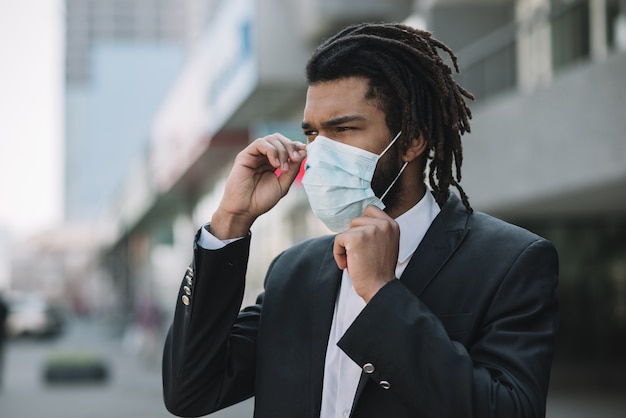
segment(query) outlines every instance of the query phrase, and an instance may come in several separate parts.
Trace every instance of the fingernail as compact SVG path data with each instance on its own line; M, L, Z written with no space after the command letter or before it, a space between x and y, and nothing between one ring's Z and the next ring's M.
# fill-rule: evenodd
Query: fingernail
M283 171L287 171L289 170L289 166L288 162L284 162L286 163L283 163L282 168Z

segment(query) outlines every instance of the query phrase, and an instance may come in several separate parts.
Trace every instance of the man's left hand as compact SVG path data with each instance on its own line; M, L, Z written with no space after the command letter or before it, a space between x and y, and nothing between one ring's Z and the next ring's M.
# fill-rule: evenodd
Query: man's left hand
M400 230L397 222L380 209L374 206L368 206L361 216L355 218L351 221L349 229L336 235L334 245L334 257L339 268L347 270L352 280L353 286L358 295L362 297L366 303L386 284L395 278L395 270L398 259Z

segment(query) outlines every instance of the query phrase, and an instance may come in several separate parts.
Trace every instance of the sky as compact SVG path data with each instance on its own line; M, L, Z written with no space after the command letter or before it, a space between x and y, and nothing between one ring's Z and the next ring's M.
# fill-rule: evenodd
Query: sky
M0 0L0 231L4 229L16 237L27 236L59 223L62 216L63 188L62 184L63 102L63 0Z

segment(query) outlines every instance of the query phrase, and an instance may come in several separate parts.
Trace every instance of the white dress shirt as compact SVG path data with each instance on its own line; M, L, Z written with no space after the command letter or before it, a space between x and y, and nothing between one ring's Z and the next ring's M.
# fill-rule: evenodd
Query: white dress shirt
M320 418L345 418L349 416L362 370L360 366L355 363L336 345L355 319L365 306L364 300L355 292L350 277L344 269L338 297L336 301L333 319L327 348L324 372L322 401ZM412 208L400 216L396 220L400 228L399 256L395 272L396 278L400 277L440 209L431 193L427 191L422 199Z

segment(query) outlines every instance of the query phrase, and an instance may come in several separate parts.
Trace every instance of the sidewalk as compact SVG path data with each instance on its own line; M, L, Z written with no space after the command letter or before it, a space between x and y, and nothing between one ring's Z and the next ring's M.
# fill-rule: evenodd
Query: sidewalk
M162 402L160 364L156 359L150 363L140 359L138 355L123 344L123 340L112 335L110 331L96 322L79 321L71 324L66 335L56 340L17 340L9 342L5 354L5 373L0 394L0 417L5 418L168 418L173 417L165 408ZM51 354L68 351L94 354L103 358L108 365L110 375L108 381L97 383L46 384L42 376L44 363ZM213 415L212 418L248 418L252 416L252 403L248 402Z

